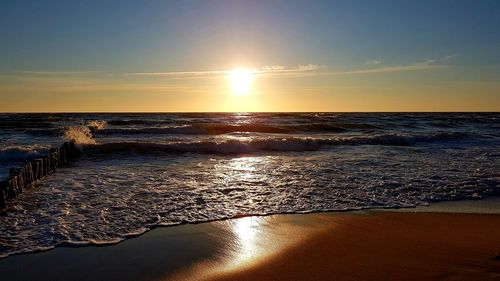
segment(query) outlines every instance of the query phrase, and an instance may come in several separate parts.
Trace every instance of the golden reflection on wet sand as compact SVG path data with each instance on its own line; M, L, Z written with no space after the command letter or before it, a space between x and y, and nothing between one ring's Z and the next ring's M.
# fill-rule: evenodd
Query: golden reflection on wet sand
M229 224L236 239L234 242L235 249L233 255L234 255L227 268L238 267L251 262L255 259L264 255L266 250L265 246L263 242L264 241L262 225L263 221L263 217L245 217L233 221Z
M173 276L169 276L168 280L202 280L209 279L224 272L230 272L243 269L264 261L268 258L283 251L283 250L300 242L318 231L323 224L322 215L316 215L299 216L293 215L274 215L261 217L256 216L246 217L216 222L212 223L216 226L217 231L211 234L221 241L224 246L218 250L214 256L201 262L195 264Z

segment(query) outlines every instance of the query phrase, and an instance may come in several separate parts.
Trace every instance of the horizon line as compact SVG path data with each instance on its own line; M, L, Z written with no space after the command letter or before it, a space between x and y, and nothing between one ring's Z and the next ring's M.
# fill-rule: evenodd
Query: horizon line
M0 114L128 114L132 113L143 114L175 114L179 113L186 114L197 114L204 113L208 114L219 113L500 113L500 111L451 111L453 110L447 111L441 111L21 111L17 112L13 111L0 111Z

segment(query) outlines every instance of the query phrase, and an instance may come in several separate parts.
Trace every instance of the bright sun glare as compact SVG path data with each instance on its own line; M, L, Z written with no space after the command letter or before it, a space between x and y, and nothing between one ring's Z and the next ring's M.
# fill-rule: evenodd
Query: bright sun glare
M236 69L231 71L229 77L231 81L232 91L234 95L246 95L250 93L252 81L253 81L253 75L252 71L248 69L240 68L241 69Z

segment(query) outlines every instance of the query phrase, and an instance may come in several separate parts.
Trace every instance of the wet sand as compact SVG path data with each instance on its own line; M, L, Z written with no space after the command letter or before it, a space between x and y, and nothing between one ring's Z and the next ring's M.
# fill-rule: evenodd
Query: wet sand
M312 235L304 241L271 257L252 267L227 273L222 273L206 280L422 280L500 280L500 215L490 215L425 213L398 213L384 212L369 216L348 216L332 218L327 226L319 233Z
M191 280L451 280L500 280L500 214L462 214L368 211L364 212L323 213L299 215L277 215L262 217L248 217L208 223L154 229L143 235L112 246L72 248L60 247L50 251L13 256L0 260L0 279L5 280Z

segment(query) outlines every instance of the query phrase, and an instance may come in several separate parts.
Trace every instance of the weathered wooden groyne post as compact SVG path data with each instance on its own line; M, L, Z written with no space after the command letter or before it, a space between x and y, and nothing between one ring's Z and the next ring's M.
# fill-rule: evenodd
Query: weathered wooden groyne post
M10 169L8 178L6 180L0 181L0 209L4 209L7 205L7 201L15 198L27 188L33 186L36 181L56 171L59 167L67 165L70 160L80 155L80 152L73 141L69 141L64 143L58 148L53 148L46 154L21 164L17 167Z

